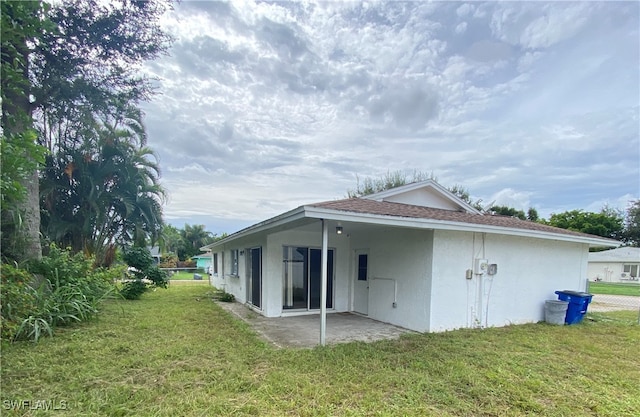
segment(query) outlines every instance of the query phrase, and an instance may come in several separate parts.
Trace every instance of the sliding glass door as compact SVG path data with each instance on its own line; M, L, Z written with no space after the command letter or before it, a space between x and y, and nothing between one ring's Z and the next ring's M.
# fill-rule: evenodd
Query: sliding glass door
M283 251L283 309L304 309L308 310L320 308L322 253L321 249L302 247L284 246ZM334 267L334 250L329 248L327 259L327 297L326 308L332 308Z

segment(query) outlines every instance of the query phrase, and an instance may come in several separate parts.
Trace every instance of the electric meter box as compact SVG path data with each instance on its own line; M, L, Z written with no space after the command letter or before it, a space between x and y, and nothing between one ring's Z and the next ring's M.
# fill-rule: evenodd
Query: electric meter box
M481 275L486 273L488 269L488 261L485 259L477 259L475 260L474 269L474 273L477 275Z

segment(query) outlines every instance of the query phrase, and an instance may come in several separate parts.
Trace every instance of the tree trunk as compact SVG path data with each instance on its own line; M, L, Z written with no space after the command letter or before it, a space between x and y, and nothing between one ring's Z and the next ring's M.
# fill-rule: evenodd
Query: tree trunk
M23 134L33 128L32 107L29 97L31 86L29 79L29 59L30 51L28 43L33 41L33 35L27 35L27 31L32 30L30 25L38 21L38 14L41 6L40 2L22 3L3 3L2 13L9 13L8 17L3 15L3 38L2 63L3 67L2 92L2 122L4 133L7 137ZM42 259L42 252L40 236L39 174L33 163L33 172L18 180L26 191L25 198L16 201L16 207L22 218L22 222L14 233L19 234L13 238L21 243L16 246L16 255L18 260ZM25 158L33 162L33 157L25 150Z
M23 201L19 204L23 207L20 207L23 217L22 229L24 241L24 246L21 258L25 260L42 259L42 251L40 239L40 216L39 193L39 180L38 171L36 170L22 183L26 190L26 195Z

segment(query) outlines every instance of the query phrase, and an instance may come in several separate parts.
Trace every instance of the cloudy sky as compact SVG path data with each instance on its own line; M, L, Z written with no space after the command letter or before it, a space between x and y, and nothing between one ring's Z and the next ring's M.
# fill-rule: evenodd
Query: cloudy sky
M183 1L162 22L175 39L170 55L148 64L145 71L158 78L159 95L144 106L150 144L159 155L164 185L169 193L164 216L172 225L203 224L214 233L232 232L306 203L342 198L356 186L356 178L375 177L397 170L432 172L443 186L463 185L474 198L523 209L534 206L542 216L571 209L599 210L605 204L621 208L640 194L639 62L639 2L478 3L446 2L289 3Z

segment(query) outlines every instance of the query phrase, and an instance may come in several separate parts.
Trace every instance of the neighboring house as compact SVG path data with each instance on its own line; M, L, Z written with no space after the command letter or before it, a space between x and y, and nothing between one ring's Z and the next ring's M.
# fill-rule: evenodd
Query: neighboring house
M212 263L212 259L211 254L208 253L206 254L197 255L190 258L195 261L196 261L196 266L197 268L201 268L206 272L208 272L209 267Z
M160 262L161 257L160 248L157 246L148 246L147 248L152 256L154 265L158 265Z
M620 247L620 248L599 252L595 252L589 253L588 264L588 279L594 281L617 282L638 282L640 274L640 248L634 247Z
M422 332L435 332L458 328L498 326L543 320L545 300L556 299L555 290L585 290L589 247L614 247L620 245L617 241L508 217L483 214L432 180L402 186L361 198L346 199L305 205L249 227L202 248L212 253L213 266L212 285L227 291L259 313L268 317L320 313L321 330L325 320L321 288L325 285L326 309L330 312L355 312L383 322Z

